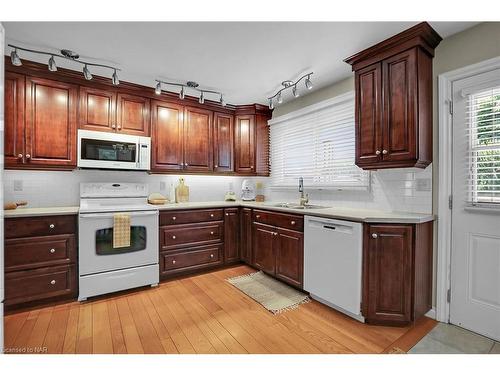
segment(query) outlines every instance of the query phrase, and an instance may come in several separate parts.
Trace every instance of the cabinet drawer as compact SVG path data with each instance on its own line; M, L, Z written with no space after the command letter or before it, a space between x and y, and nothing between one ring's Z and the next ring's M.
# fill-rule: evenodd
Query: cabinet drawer
M163 250L180 247L202 245L200 244L221 242L223 239L223 222L217 222L213 223L180 225L161 227L161 247Z
M75 265L69 266L59 266L43 268L32 270L12 272L5 274L5 304L9 305L37 300L59 296L67 295L68 297L74 295L76 291L76 280Z
M258 210L253 210L253 221L256 222L285 228L298 231L303 231L303 216L286 214L274 212Z
M15 239L9 239L5 241L5 270L8 272L23 269L52 266L56 265L74 263L76 259L75 239L75 235L54 235L56 236L36 237L31 237Z
M33 237L36 236L45 236L59 234L74 234L76 231L76 215L65 215L61 216L48 216L38 217L16 218L9 218L5 220L5 238Z
M160 212L160 225L165 225L184 224L201 222L212 221L218 221L223 220L223 209L209 209L205 210L190 210L180 211Z
M161 256L161 272L164 273L170 271L183 271L192 270L221 263L221 257L222 245L216 245L214 246L206 246L193 248L186 251L170 254L163 253Z

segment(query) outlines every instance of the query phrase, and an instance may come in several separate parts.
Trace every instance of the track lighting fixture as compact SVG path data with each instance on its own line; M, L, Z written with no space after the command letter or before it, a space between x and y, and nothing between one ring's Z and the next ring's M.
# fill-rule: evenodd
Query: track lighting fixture
M49 71L54 72L58 71L57 70L57 66L55 61L54 56L51 56L48 62L48 67Z
M22 64L18 54L18 50L36 54L45 55L50 56L48 63L48 67L49 71L54 72L58 70L55 58L68 60L83 65L83 75L86 80L91 80L93 77L89 70L89 66L94 66L114 70L111 78L113 85L119 85L118 73L121 69L111 66L102 64L87 62L79 60L80 56L76 53L70 50L64 49L60 50L60 53L48 52L30 49L10 44L7 45L13 48L11 55L11 63L16 66L21 66Z
M193 81L189 81L185 83L170 82L157 79L156 81L155 92L158 96L162 93L161 88L162 85L180 87L180 90L178 94L179 99L185 99L185 90L191 90L200 93L198 100L199 104L204 104L205 100L206 94L210 94L217 95L219 98L218 103L224 108L227 104L222 93L217 91L199 88L199 84Z
M11 63L15 66L21 66L22 64L22 63L19 57L17 52L17 48L11 52Z
M283 99L282 92L290 88L292 89L292 95L296 98L300 96L298 89L298 83L305 78L305 87L309 90L313 89L313 85L310 78L313 73L313 71L302 76L294 82L294 81L287 80L282 82L283 87L276 92L272 97L268 97L269 103L269 108L272 109L274 108L274 101L279 104L283 103Z
M83 72L84 78L87 80L91 80L93 77L88 68L87 65L84 65Z
M119 80L116 70L115 70L112 76L112 84L115 85L119 85Z

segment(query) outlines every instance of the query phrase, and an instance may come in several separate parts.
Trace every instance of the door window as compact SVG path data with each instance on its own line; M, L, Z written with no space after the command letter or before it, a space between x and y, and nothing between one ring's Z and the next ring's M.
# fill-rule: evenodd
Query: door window
M131 226L131 232L130 247L113 248L113 228L100 229L96 231L95 238L96 255L114 255L134 252L143 250L146 248L147 238L147 234L146 227L142 226Z

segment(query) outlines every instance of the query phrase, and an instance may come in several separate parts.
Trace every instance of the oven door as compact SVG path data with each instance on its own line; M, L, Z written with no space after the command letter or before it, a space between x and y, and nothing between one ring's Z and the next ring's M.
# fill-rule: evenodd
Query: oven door
M140 161L142 151L140 141L140 137L128 135L82 130L78 130L78 167L85 168L116 169L125 169L130 170L141 169L145 169Z
M158 264L159 254L159 243L158 234L159 230L158 211L136 211L134 212L120 212L122 214L128 214L131 218L131 243L129 247L113 248L113 218L118 212L106 213L97 213L87 214L83 213L79 215L79 272L80 276L115 270L154 264Z

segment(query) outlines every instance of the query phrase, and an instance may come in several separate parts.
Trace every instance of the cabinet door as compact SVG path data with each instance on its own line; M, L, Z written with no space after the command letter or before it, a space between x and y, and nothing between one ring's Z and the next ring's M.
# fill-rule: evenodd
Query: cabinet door
M418 137L416 132L417 128L417 102L418 98L417 89L416 49L410 49L385 60L382 62L383 72L384 101L383 122L383 146L382 157L384 161L411 161L416 159L417 152L416 145Z
M278 228L277 232L276 251L276 276L286 282L297 287L302 287L303 277L303 233Z
M214 171L219 172L226 172L233 171L233 163L234 123L234 117L231 115L219 113L215 113L214 116Z
M117 127L116 129L122 133L141 136L149 136L150 120L150 103L149 99L138 96L120 93L117 96Z
M363 300L365 316L370 322L378 322L405 323L411 320L412 247L413 239L412 225L367 225L365 229L364 250L365 271L364 296Z
M276 235L275 227L264 225L263 224L253 223L252 247L253 263L255 267L271 274L275 274L276 266L276 258L274 252L274 246Z
M213 170L213 138L212 119L213 113L207 110L190 107L186 107L185 112L185 116L183 136L184 140L184 169L189 171L206 172Z
M153 101L151 106L152 110L152 127L151 131L152 135L152 170L161 171L182 170L183 166L183 145L182 141L183 119L183 106L165 102L157 101Z
M227 265L227 263L238 262L240 259L240 252L239 247L240 243L239 238L239 212L238 208L230 208L224 210L224 261Z
M19 74L7 72L5 73L4 94L4 112L5 110L4 123L5 130L4 137L4 155L6 167L14 167L22 165L24 161L24 149L25 137L24 133L25 127L25 109L24 105L25 101L25 77Z
M355 125L356 149L355 153L356 163L359 167L374 165L381 159L382 130L381 125L382 81L381 68L381 64L375 64L355 72L355 88L356 92L355 111Z
M252 210L248 208L242 208L240 211L240 252L241 260L246 263L251 263L252 261Z
M79 96L80 94L79 123L79 128L83 129L101 131L116 131L116 93L89 87L80 87Z
M255 173L255 116L251 115L242 115L240 116L236 116L235 143L235 173L250 174Z
M77 86L61 82L40 78L26 77L26 157L27 164L40 167L76 167L76 135L78 90Z

